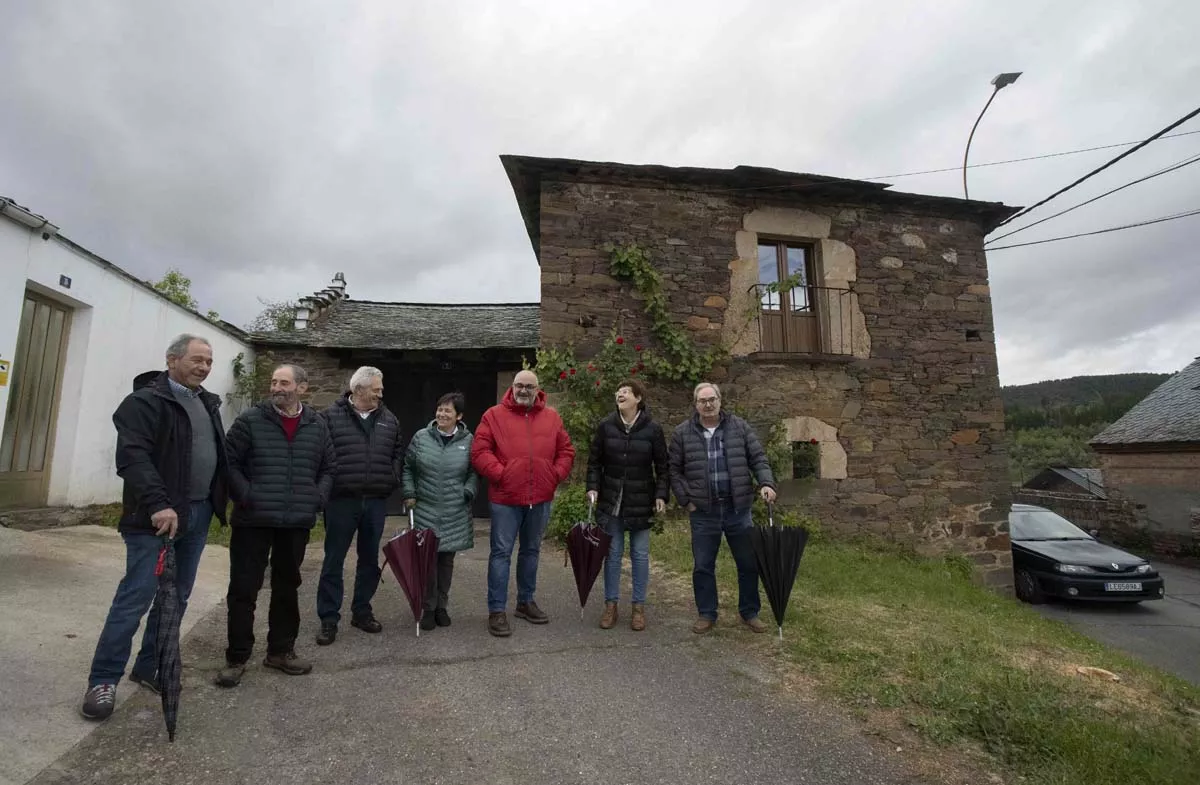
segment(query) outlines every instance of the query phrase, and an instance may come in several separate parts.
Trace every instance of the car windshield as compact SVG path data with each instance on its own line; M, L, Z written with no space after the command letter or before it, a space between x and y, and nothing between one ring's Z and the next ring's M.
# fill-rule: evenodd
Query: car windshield
M1028 540L1091 539L1088 534L1064 518L1051 511L1042 509L1014 509L1009 515L1010 537L1015 540Z

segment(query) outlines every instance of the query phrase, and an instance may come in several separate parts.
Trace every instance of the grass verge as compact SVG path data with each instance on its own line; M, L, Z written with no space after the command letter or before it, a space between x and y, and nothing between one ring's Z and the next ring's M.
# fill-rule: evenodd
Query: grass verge
M807 677L865 716L900 721L932 744L976 755L981 750L1027 785L1124 785L1131 782L1152 782L1158 785L1194 785L1200 770L1200 690L1173 676L1141 664L1019 604L971 583L969 566L963 559L926 559L882 544L817 541L805 553L786 617L780 652ZM690 536L685 521L676 521L654 536L651 552L657 562L684 576L692 570ZM725 547L717 563L722 608L736 608L736 571ZM1096 666L1120 674L1120 683L1078 674L1078 666ZM773 620L764 598L764 621Z
M215 515L211 520L206 544L214 544L228 547L232 530L230 526L222 526ZM122 506L118 504L103 505L99 511L99 522L105 526L116 528L119 522ZM310 534L310 543L323 541L325 534L324 521L323 516L319 516L317 523ZM232 515L232 507L228 512Z

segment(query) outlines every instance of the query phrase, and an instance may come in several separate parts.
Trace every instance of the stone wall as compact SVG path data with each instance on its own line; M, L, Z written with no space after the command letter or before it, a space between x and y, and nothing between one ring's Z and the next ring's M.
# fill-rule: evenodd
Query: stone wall
M819 440L823 476L801 502L833 529L910 540L928 552L956 551L969 555L988 584L1003 586L1012 582L1006 517L1010 501L989 290L980 228L974 221L889 211L873 205L804 203L800 191L789 204L782 195L769 200L640 185L543 182L541 194L542 345L573 343L583 354L598 347L614 326L634 342L655 344L637 292L609 276L605 243L636 242L648 251L663 277L677 323L687 328L695 343L732 348L731 359L713 370L712 379L721 383L726 406L739 409L764 428L785 421L790 440ZM839 317L858 324L862 335L841 348L846 357L817 360L758 353L753 295L746 292L756 279L755 238L759 232L813 243L820 283L854 287L856 306ZM690 389L654 387L652 405L661 418L673 424L690 413Z
M309 385L307 393L301 400L322 409L330 405L348 389L349 380L355 368L342 367L338 359L324 350L304 347L268 348L259 348L258 353L260 360L269 370L284 363L300 365L307 372ZM259 392L264 399L270 390L266 386ZM268 382L270 370L265 374Z
M1200 557L1200 451L1180 451L1176 452L1108 452L1099 454L1109 496L1129 503L1136 513L1141 539L1156 553L1172 556L1178 555Z

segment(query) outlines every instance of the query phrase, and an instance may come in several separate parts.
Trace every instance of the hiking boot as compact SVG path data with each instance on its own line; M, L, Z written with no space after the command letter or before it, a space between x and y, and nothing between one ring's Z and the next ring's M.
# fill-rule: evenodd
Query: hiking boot
M428 631L434 630L437 626L434 613L433 611L424 611L419 624L421 630Z
M451 625L451 618L445 608L437 608L434 613L435 622L438 627L446 627Z
M509 637L512 633L505 611L489 613L488 624L488 630L491 635L498 637Z
M227 663L226 667L219 672L215 679L215 684L220 687L231 688L238 686L246 670L245 663L240 664Z
M81 709L82 716L91 720L103 720L109 717L113 712L115 703L115 684L100 684L88 689L85 695L85 699Z
M263 666L278 670L286 674L295 676L308 674L312 669L311 663L298 657L293 650L282 654L268 654L263 661Z
M606 602L603 613L599 623L600 629L611 629L616 623L618 616L618 602Z
M352 619L351 625L365 632L374 634L381 632L382 628L381 623L377 621L373 614L369 614L364 616Z
M337 623L323 622L320 631L316 637L316 643L322 646L326 646L335 642L337 635Z
M630 629L634 631L643 631L646 625L644 604L638 603L632 604L632 610L630 624Z
M704 634L710 632L715 625L716 621L701 617L692 626L692 632L698 634Z
M742 619L743 624L755 633L765 633L768 629L767 625L756 616L750 619Z
M130 682L134 683L145 689L146 689L157 695L161 694L158 684L154 678L146 678L140 675L135 672L131 672L128 678Z
M531 601L527 603L518 603L513 613L517 618L521 618L533 624L545 624L549 622L548 616L539 608L535 602Z

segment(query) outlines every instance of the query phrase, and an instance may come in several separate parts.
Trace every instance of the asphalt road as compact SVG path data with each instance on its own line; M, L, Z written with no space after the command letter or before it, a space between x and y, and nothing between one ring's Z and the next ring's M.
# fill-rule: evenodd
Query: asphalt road
M225 645L224 605L199 622L184 644L184 692L176 744L168 745L156 697L137 689L115 715L37 777L33 783L154 783L220 785L227 783L581 783L806 783L866 785L922 782L891 747L864 735L853 720L813 696L782 688L770 662L748 654L748 632L734 624L728 609L716 633L701 638L690 633L691 609L660 581L652 581L647 632L630 632L626 604L617 629L600 631L595 594L581 622L571 571L563 566L561 553L543 553L538 599L552 623L538 628L516 619L513 637L497 640L485 632L486 530L480 530L475 550L459 556L451 599L453 626L417 636L399 587L390 578L380 587L375 606L385 631L373 637L344 624L338 641L331 647L315 647L314 590L320 550L310 549L301 596L305 616L298 650L315 661L313 674L294 678L261 668L261 649L239 688L225 691L211 684ZM265 639L266 589L259 598L259 647Z
M1143 602L1137 605L1092 603L1058 601L1036 606L1043 614L1066 622L1090 637L1120 649L1150 664L1164 669L1200 686L1200 570L1156 564L1165 581L1166 596L1163 600Z

